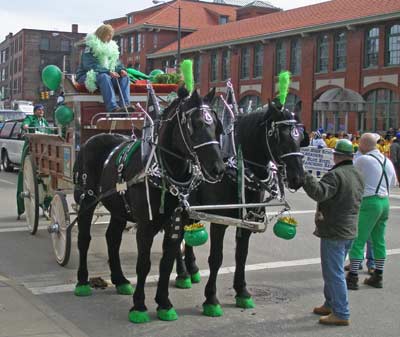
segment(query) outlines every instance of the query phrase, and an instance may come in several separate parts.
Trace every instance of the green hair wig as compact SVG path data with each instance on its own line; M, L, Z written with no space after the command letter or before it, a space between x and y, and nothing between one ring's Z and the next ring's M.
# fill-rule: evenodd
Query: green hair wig
M284 105L285 104L288 93L291 80L291 73L288 71L281 71L279 75L279 98L281 105Z
M186 59L181 63L180 68L183 75L183 77L186 89L191 93L193 92L194 88L193 66L193 61L189 59Z

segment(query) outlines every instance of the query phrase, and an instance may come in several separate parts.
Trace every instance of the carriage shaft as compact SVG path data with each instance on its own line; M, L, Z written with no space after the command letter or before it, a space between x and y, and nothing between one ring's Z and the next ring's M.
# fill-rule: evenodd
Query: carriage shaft
M271 204L271 202L259 203L236 204L230 204L212 205L190 206L190 210L193 211L216 210L221 209L230 209L251 208L267 207L282 206L287 206L286 202L282 201L277 203Z

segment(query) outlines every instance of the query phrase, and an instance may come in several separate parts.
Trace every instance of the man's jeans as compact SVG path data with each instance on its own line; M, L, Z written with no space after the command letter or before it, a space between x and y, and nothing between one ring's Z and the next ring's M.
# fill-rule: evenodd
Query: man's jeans
M108 112L110 112L119 106L122 107L130 105L130 81L128 76L121 77L117 79L113 78L107 73L98 73L96 79L96 83L99 88L103 98L104 103ZM79 83L85 84L86 76L83 76L79 79ZM116 93L120 95L120 101L118 106L116 100ZM122 98L120 92L118 87L118 82L121 88Z
M348 300L348 293L343 266L347 253L351 246L353 240L334 240L321 238L320 248L322 272L324 281L324 291L325 301L324 306L331 308L333 313L340 319L349 319L350 314Z

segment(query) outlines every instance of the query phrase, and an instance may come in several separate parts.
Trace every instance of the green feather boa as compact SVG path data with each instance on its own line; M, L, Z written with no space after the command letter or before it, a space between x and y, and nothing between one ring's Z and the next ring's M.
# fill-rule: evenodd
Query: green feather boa
M108 69L114 72L118 64L119 58L119 50L118 46L115 41L111 40L110 42L106 43L102 41L94 34L88 34L85 40L86 46L90 48L94 56L98 61L100 66ZM97 73L93 70L89 70L86 75L85 86L89 92L93 92L97 90L96 79Z

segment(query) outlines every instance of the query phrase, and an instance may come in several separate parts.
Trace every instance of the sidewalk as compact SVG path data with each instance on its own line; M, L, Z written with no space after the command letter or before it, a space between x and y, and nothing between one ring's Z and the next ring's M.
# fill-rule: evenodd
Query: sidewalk
M52 309L42 302L39 297L35 296L22 286L17 284L11 280L0 275L0 337L22 337L26 336L33 337L89 337L81 331L73 324L58 314L52 311Z

